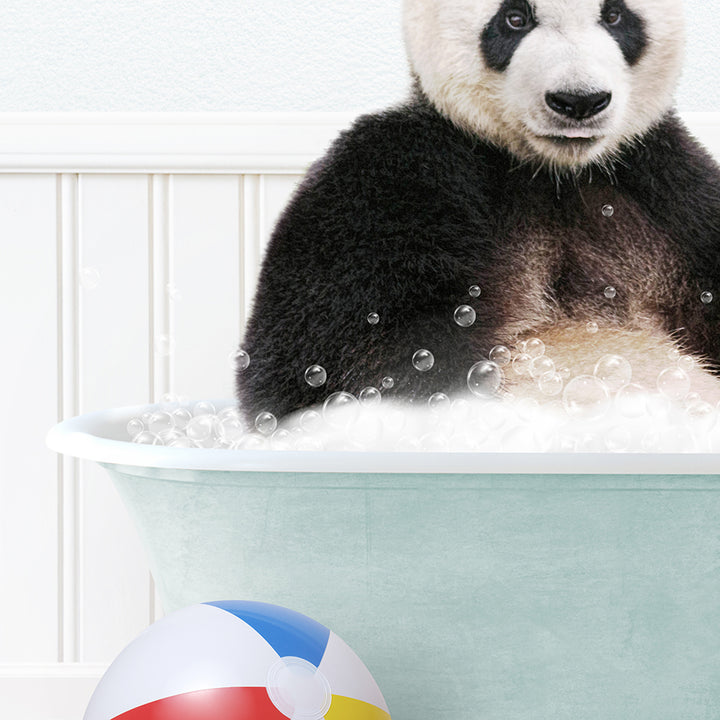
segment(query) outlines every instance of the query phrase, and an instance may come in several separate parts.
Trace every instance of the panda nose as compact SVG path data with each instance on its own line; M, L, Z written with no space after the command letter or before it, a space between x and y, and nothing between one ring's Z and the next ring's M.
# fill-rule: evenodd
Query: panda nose
M556 113L575 120L583 120L591 117L603 111L610 103L612 96L611 92L602 92L587 94L577 94L560 92L556 93L547 92L545 96L546 103Z

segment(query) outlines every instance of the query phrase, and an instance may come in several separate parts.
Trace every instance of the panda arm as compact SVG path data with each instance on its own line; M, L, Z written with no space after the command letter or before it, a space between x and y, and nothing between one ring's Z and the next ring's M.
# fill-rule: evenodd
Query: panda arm
M673 323L688 350L705 357L716 373L720 368L720 168L710 155L688 132L678 118L671 114L646 137L619 175L620 182L627 185L653 222L670 236L681 256L685 258L688 288L678 290L678 305L673 310ZM700 298L704 292L712 292L713 302L703 303Z
M476 172L476 163L462 160L464 154L446 146L445 131L396 120L392 123L367 122L338 141L327 157L312 169L277 224L266 253L243 347L251 356L250 366L237 375L238 396L247 418L264 409L280 416L324 400L332 391L345 390L356 394L365 386L379 387L384 377L392 377L395 383L390 395L423 399L438 391L451 392L461 386L471 365L487 352L500 320L483 311L483 298L476 300L468 296L468 286L487 281L487 263L483 262L490 231L482 210L482 179L462 175ZM479 319L470 329L457 326L452 316L459 304L474 305ZM304 370L315 363L327 371L327 383L318 389L305 383ZM436 364L426 372L418 372L411 363L417 349L431 350ZM377 313L381 318L375 326L367 321L369 313ZM472 185L472 197L463 196Z

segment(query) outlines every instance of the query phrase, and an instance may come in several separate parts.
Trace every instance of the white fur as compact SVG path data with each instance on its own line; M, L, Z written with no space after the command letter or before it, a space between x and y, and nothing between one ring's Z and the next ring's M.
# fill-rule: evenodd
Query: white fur
M419 78L423 90L438 109L459 126L504 147L522 159L529 159L566 167L580 166L610 158L622 142L642 136L672 106L673 95L680 71L684 44L681 3L676 0L627 0L628 7L643 18L648 44L640 60L630 68L617 44L599 22L602 0L535 0L533 4L538 26L523 39L505 72L494 71L485 65L480 45L481 31L499 8L501 0L404 0L405 41L412 68ZM612 92L612 101L607 110L583 124L561 128L562 120L550 111L545 101L546 92ZM599 139L590 146L560 146L539 136L574 133L592 135Z

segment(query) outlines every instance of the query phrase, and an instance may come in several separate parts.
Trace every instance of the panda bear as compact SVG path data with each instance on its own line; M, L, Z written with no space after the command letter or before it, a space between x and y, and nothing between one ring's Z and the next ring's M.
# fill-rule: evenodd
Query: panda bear
M317 403L340 389L356 395L365 387L381 388L383 395L422 404L437 391L452 397L467 392L468 369L502 347L517 355L529 340L544 342L545 354L567 377L589 372L603 353L615 353L631 362L633 383L654 390L659 372L681 354L694 392L715 403L720 396L717 376L720 357L720 169L687 131L673 111L673 95L681 67L684 39L680 2L666 0L405 0L403 14L405 39L414 84L409 99L397 107L359 118L309 171L275 226L266 254L242 349L250 356L250 365L236 374L240 407L250 421L262 410L281 416ZM507 366L499 393L533 393L527 374ZM306 382L306 369L317 364L325 370L319 382ZM412 361L420 349L429 360L422 367ZM453 320L459 307L469 322Z

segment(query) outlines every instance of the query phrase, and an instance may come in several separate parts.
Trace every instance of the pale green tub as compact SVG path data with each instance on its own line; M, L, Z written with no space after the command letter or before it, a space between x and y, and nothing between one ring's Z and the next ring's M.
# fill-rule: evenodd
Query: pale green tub
M201 600L246 599L277 603L304 612L332 629L352 646L373 673L396 720L717 720L720 716L720 458L716 455L338 453L168 449L123 442L127 420L142 408L127 408L73 418L52 429L47 442L57 451L99 461L110 474L138 527L166 612Z

